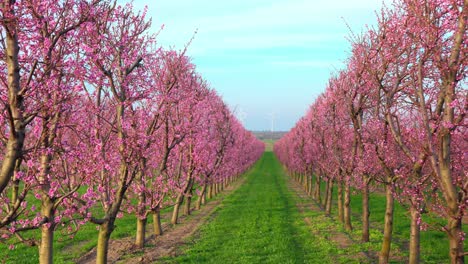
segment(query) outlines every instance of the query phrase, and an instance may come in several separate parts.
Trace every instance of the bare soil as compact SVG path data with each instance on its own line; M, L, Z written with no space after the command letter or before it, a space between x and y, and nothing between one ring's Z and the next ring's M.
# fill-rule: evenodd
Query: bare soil
M181 246L185 244L187 240L195 234L203 224L207 222L226 196L238 188L245 180L241 179L228 186L223 192L210 201L199 210L192 209L192 214L188 216L183 215L179 217L179 224L175 225L168 223L163 223L163 236L153 236L153 229L152 225L148 225L147 230L146 246L142 249L138 248L134 245L134 237L129 237L116 240L111 240L109 246L108 259L108 263L149 263L157 261L160 258L171 256L176 256ZM88 264L95 263L96 259L96 250L95 248L77 260L77 264ZM162 214L162 219L170 219L171 213Z

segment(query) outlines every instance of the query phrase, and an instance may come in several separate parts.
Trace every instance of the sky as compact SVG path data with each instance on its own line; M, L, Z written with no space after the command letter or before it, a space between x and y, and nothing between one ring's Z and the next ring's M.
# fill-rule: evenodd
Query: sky
M164 27L157 37L160 45L181 50L193 39L187 49L187 55L191 57L201 75L222 97L248 130L263 130L286 131L293 127L319 94L323 92L330 76L345 67L345 61L350 52L350 45L347 39L352 31L356 34L364 31L366 27L376 23L375 10L379 10L382 5L382 0L238 0L234 1L214 0L134 0L134 5L138 10L148 6L148 15L152 17L152 29L155 33Z

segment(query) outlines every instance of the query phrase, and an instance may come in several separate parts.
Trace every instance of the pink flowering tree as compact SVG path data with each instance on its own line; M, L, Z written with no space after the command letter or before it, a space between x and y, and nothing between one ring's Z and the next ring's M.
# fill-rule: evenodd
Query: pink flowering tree
M378 17L378 26L354 40L352 54L346 69L336 78L332 78L325 93L317 99L306 116L282 139L275 146L275 152L288 170L294 173L304 169L300 157L308 152L315 153L312 164L327 181L329 187L334 181L343 182L343 171L346 177L351 176L350 183L368 193L367 184L370 179L385 185L387 199L383 241L380 262L387 263L391 240L394 198L408 208L411 221L410 252L409 263L420 262L420 230L426 226L421 220L421 215L428 209L447 219L447 225L443 227L449 238L451 264L464 262L462 219L466 213L467 195L467 180L462 168L466 158L460 151L466 144L461 138L467 135L463 123L466 113L467 93L464 87L467 67L466 14L466 1L432 1L404 0L395 2L394 9L383 8ZM304 122L311 122L310 128L314 131L304 145ZM368 216L363 198L364 223ZM327 189L325 208L331 198ZM339 155L343 150L351 155Z
M58 225L73 219L76 205L71 198L85 180L76 178L75 171L65 170L66 164L72 164L79 153L77 149L80 141L70 142L67 135L73 132L71 128L77 119L71 113L78 110L72 102L81 99L83 89L79 66L75 60L75 54L79 52L79 44L84 27L92 23L91 19L108 6L105 2L72 1L64 2L7 1L2 7L2 15L10 19L2 19L2 34L6 40L4 44L6 61L2 61L2 68L7 74L2 83L6 84L2 98L6 107L1 119L6 122L2 134L5 143L5 149L0 178L0 195L5 209L1 214L0 226L5 227L23 241L20 231L40 228L42 232L40 242L30 240L24 241L30 244L39 244L39 263L52 263L52 245L54 231ZM41 201L40 212L36 211L34 205L27 206L26 198L29 192ZM7 198L4 192L6 186L11 186L11 197ZM20 72L27 73L23 77ZM24 144L26 137L28 144Z
M102 208L102 214L98 214L90 218L92 222L99 225L99 233L97 251L97 263L106 263L110 235L114 229L116 217L122 214L121 207L130 203L125 197L139 170L139 164L135 153L141 152L141 145L135 144L139 135L132 117L133 109L145 98L151 95L151 88L147 84L150 78L149 73L144 66L145 62L150 63L151 54L147 48L152 46L154 42L154 36L147 34L150 24L143 13L133 13L131 4L123 6L115 6L99 18L97 24L82 45L86 53L88 72L88 83L93 86L88 95L89 102L94 106L89 108L88 116L95 117L91 127L84 127L83 130L89 130L91 134L85 132L94 144L88 147L97 153L96 165L101 171L100 175L94 175L94 186Z

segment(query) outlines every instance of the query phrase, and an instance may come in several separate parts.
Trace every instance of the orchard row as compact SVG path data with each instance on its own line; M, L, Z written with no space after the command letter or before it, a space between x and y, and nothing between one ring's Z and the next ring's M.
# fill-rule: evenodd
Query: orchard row
M466 86L468 44L467 31L468 2L464 0L395 0L391 9L384 7L378 14L378 24L359 35L351 35L352 50L347 62L347 67L331 77L324 93L317 98L306 114L286 136L276 143L275 152L290 174L302 179L311 195L320 200L320 181L326 181L325 211L331 213L333 183L338 185L338 204L339 218L344 224L346 229L351 230L350 192L352 188L362 191L362 242L369 242L369 191L385 189L387 199L383 242L379 258L379 263L388 263L392 237L394 199L406 207L411 218L409 254L409 263L420 263L420 230L426 228L428 224L421 221L421 214L428 212L446 219L446 225L438 228L447 234L450 249L447 253L452 263L464 263L464 234L462 226L468 203L467 148L467 131L466 114L468 110L468 93ZM317 175L316 181L312 182L312 175Z
M242 126L219 96L196 71L185 51L165 50L157 45L157 34L151 34L150 22L144 12L135 12L130 4L121 6L110 0L84 0L50 1L12 0L1 4L1 73L0 152L2 156L0 175L0 226L1 242L14 243L19 240L30 245L38 245L40 263L52 263L54 234L59 229L72 235L79 231L79 227L88 222L98 225L97 263L106 263L110 235L114 231L116 218L124 214L137 215L136 245L144 248L147 217L154 216L156 236L162 233L159 214L162 207L174 206L172 224L177 223L179 209L184 198L190 211L191 196L198 195L197 208L203 203L208 190L213 193L249 168L261 155L264 145ZM22 232L38 229L37 239L25 238Z

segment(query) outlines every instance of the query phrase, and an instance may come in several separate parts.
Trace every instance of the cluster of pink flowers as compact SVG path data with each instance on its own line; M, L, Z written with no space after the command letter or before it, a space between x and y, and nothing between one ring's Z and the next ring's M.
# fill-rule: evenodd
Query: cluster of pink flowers
M26 230L41 229L42 241L23 241L40 245L40 263L52 261L52 249L44 237L53 236L54 231L64 225L73 235L78 227L90 221L99 226L99 231L106 234L107 240L98 242L107 244L116 219L126 213L136 214L141 221L151 214L158 214L161 207L180 202L180 197L190 198L195 188L202 195L212 184L225 184L248 169L261 155L264 145L242 126L219 96L196 71L196 67L184 51L166 50L156 45L156 35L150 33L150 22L145 12L134 12L132 5L117 5L109 0L33 1L9 1L0 8L2 15L0 33L6 44L0 51L1 86L0 97L4 106L0 112L1 138L0 152L3 159L0 176L0 227L3 237ZM108 252L98 253L98 261L105 261ZM35 212L34 204L42 206Z
M387 195L387 199L397 199L411 211L412 237L410 244L417 243L421 226L421 214L428 212L435 213L446 219L445 231L450 241L450 257L453 263L460 263L464 259L462 221L468 205L467 146L467 136L466 117L468 106L466 83L468 58L467 17L468 8L466 1L436 0L395 0L391 9L384 7L378 14L378 25L357 36L351 36L352 50L345 69L335 74L330 80L325 92L316 99L307 113L288 134L275 144L275 152L290 173L294 175L304 175L301 179L312 193L312 175L339 186L339 200L344 184L344 206L341 199L338 204L346 210L346 196L350 186L362 190L364 199L368 199L368 190L386 188L391 195ZM410 263L419 262L419 252L410 252ZM368 222L368 214L363 213L363 223ZM368 226L364 225L363 234L368 234Z

